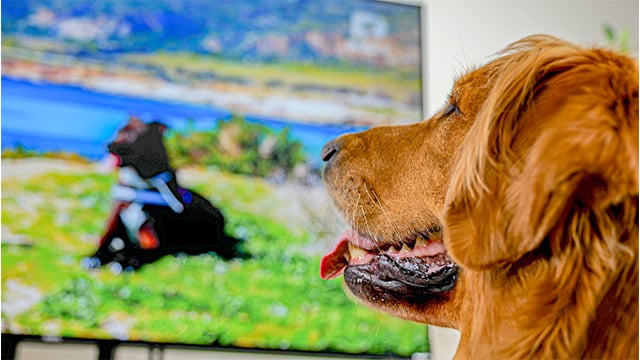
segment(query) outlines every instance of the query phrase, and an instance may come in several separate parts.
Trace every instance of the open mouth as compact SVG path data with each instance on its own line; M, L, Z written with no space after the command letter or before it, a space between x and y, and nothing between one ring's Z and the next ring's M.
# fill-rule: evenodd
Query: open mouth
M323 279L331 279L344 274L347 285L351 288L373 287L405 296L442 293L454 288L458 274L458 266L448 255L442 241L440 231L433 231L415 236L415 238L408 239L400 245L378 245L371 240L359 234L353 230L348 230L340 236L335 247L321 259L320 274Z

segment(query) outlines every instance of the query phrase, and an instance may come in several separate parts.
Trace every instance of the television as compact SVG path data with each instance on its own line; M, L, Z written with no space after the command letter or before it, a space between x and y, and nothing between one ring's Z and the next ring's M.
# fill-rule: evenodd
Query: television
M324 281L319 278L319 261L345 227L323 188L320 151L324 143L341 134L379 125L414 122L423 119L423 8L419 4L361 0L244 0L238 1L178 0L2 0L2 308L3 345L26 338L111 344L153 344L200 348L399 358L429 351L426 326L397 319L360 305L345 293L340 279ZM109 224L118 170L102 171L100 165L117 131L134 119L146 125L161 124L164 145L180 185L199 193L221 211L226 221L225 231L241 241L247 257L226 259L213 252L168 254L134 269L105 266L85 266Z

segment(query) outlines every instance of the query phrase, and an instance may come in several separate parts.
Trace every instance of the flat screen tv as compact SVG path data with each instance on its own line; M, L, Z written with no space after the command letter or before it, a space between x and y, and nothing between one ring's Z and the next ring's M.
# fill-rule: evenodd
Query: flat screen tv
M2 0L2 218L2 336L174 345L235 349L405 357L428 351L427 327L393 318L358 304L345 293L340 279L324 281L319 278L319 261L345 227L336 214L322 184L321 145L342 133L361 130L375 125L414 122L423 118L421 5L357 0L124 1L120 0ZM238 240L237 253L224 255L224 249L190 252L182 248L139 262L119 263L115 255L96 261L96 250L108 234L112 235L104 251L119 254L122 247L136 249L141 257L159 246L171 229L174 242L200 241L201 236L182 220L167 224L137 201L120 197L126 155L108 157L107 144L153 131L160 133L174 177L191 198L181 193L182 201L190 204L198 193L225 217L224 236ZM148 187L149 198L171 204L159 187L167 187L169 199L178 199L169 182L154 183L134 167L133 174ZM142 219L124 226L122 203L128 203L129 219ZM105 169L104 158L121 161L122 168ZM158 143L147 142L136 151L160 150ZM179 211L168 205L163 211L169 219ZM118 226L126 230L117 236L112 234ZM126 125L128 133L115 134ZM152 232L142 233L148 222Z

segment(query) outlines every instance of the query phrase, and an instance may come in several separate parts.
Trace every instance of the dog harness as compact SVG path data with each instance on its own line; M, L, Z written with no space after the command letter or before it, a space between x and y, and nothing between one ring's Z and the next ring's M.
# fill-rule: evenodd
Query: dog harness
M175 213L180 213L185 209L183 204L189 204L193 199L193 195L187 190L183 188L178 188L182 201L178 200L168 187L167 182L171 180L172 174L168 171L159 174L145 181L136 181L134 185L122 184L118 184L112 187L111 193L112 199L125 202L163 206L169 206ZM141 188L143 186L146 188Z
M119 173L119 183L111 188L112 199L129 204L120 211L119 215L131 241L146 249L156 248L158 244L157 236L147 222L150 220L147 212L143 210L143 205L169 206L176 214L184 211L184 204L190 204L193 200L193 194L186 189L178 187L178 192L183 202L177 199L167 185L174 175L170 172L163 172L149 179L141 178L134 169L127 167L122 167Z

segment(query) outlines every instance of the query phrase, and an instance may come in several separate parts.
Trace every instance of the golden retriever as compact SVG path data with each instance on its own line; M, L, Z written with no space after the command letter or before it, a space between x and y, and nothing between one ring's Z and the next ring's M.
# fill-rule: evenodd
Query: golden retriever
M364 303L405 319L459 329L461 336L456 358L492 359L509 358L592 358L615 359L638 358L638 61L611 50L581 47L550 36L534 35L509 45L496 59L458 78L443 109L426 121L408 125L376 127L360 133L343 135L325 145L322 154L326 186L337 207L351 227L321 262L321 277L328 279L343 274L348 289Z

